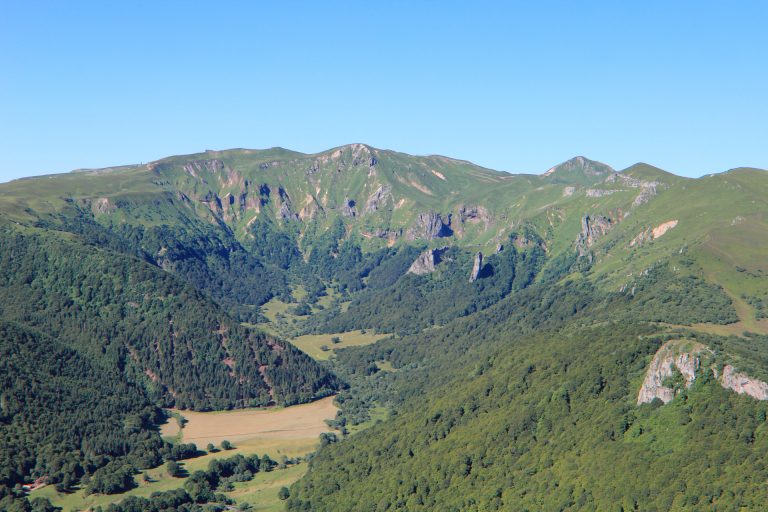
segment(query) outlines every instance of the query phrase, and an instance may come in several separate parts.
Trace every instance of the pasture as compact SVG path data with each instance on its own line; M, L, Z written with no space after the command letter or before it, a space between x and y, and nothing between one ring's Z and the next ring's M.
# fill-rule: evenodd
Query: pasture
M181 432L175 417L161 427L161 436L187 443L193 442L204 451L208 443L213 443L217 448L225 438L235 446L230 450L219 450L179 462L181 466L188 475L198 470L205 470L211 460L237 455L268 454L274 461L280 461L284 456L290 459L305 456L317 449L320 433L330 431L324 419L333 419L338 409L333 403L333 397L328 397L312 403L288 407L211 412L173 411L188 420ZM31 497L45 497L65 512L84 510L120 501L129 496L149 497L153 492L170 490L182 487L185 479L173 477L167 473L165 465L154 468L141 468L150 479L146 482L141 474L136 476L137 487L121 494L109 495L86 495L82 489L69 493L58 493L53 486L45 486L31 493ZM283 510L283 503L277 496L280 487L289 486L306 472L307 464L303 462L286 468L256 474L252 481L236 483L234 491L225 492L239 504L249 503L253 510L264 511Z
M334 353L335 349L372 344L390 335L385 334L376 334L369 332L364 333L359 330L346 332L330 334L315 334L299 336L290 340L291 343L314 359L319 360L328 360ZM332 338L339 338L340 343L334 343ZM323 350L324 345L328 350Z

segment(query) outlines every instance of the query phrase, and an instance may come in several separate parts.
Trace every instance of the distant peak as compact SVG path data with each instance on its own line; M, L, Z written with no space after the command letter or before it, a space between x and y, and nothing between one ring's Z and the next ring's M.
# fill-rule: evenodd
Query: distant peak
M346 144L335 149L339 150L343 150L341 151L349 150L353 152L370 152L375 149L366 144L362 143L352 143Z
M544 173L543 176L550 176L556 174L568 174L577 173L586 176L601 176L613 173L615 170L606 164L597 161L591 160L583 156L576 156L568 160L551 168Z
M620 174L639 179L652 181L653 180L669 183L682 179L686 179L650 164L639 162L621 171Z

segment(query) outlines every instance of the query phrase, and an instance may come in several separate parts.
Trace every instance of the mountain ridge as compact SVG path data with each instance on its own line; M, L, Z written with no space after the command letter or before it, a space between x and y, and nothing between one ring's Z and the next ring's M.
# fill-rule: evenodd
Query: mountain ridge
M211 151L167 157L153 162L18 180L0 185L0 269L0 320L14 324L2 348L13 354L14 336L35 344L49 337L141 393L142 400L113 409L122 418L136 418L142 437L119 450L103 451L120 441L107 430L99 433L106 441L85 454L63 450L48 462L18 443L20 430L41 426L31 422L0 425L16 453L24 453L23 468L0 478L11 485L31 476L47 475L54 484L76 479L116 460L146 468L170 449L151 431L162 406L214 409L303 402L338 392L344 407L336 425L365 423L373 403L404 409L410 430L423 411L404 403L405 397L431 396L456 412L461 408L438 386L485 374L504 388L504 372L492 371L491 359L506 358L534 338L558 361L560 333L584 355L577 360L579 385L561 384L556 393L540 387L532 392L544 405L531 415L546 433L556 424L584 435L587 423L567 426L567 395L586 397L605 386L585 354L598 349L611 379L628 372L638 380L660 343L656 335L700 338L734 374L768 381L761 352L748 347L768 331L768 172L745 168L689 180L641 162L621 171L584 157L574 157L543 175L504 173L443 156L415 156L353 143L309 155L284 149ZM364 329L394 335L371 346L334 350L337 360L318 363L284 340L301 334L330 335ZM610 414L627 415L640 387L623 377L614 393ZM612 332L624 332L622 361L616 362L607 346ZM532 348L525 355L533 366L547 367ZM77 405L66 401L59 409L60 421ZM314 500L312 487L301 487L300 500ZM652 413L639 411L638 422L656 422ZM75 431L63 433L72 447L80 444ZM62 469L68 457L87 469ZM66 373L63 385L77 387L77 379ZM556 385L554 369L541 386ZM24 367L30 378L40 379L36 368ZM456 500L443 488L439 500ZM18 398L3 395L1 404L14 403ZM24 411L44 405L33 399ZM593 341L587 331L594 328L601 334ZM680 393L701 391L695 384ZM395 372L381 371L382 360ZM467 423L467 436L477 431Z

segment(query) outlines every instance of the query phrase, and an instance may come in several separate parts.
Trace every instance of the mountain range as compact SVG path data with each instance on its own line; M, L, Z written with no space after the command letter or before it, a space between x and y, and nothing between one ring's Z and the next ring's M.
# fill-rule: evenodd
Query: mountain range
M341 429L369 420L371 407L386 407L389 420L322 448L287 500L289 510L758 510L764 499L768 370L768 171L744 167L691 180L641 162L621 171L579 155L537 175L503 173L444 156L415 156L353 143L312 155L283 149L208 151L149 163L22 179L0 185L0 378L4 383L0 400L0 499L16 502L13 486L43 477L66 487L88 480L98 469L120 461L138 468L161 463L173 449L153 429L167 408L210 410L303 403L336 393L342 410L336 424ZM340 349L329 363L314 361L289 342L296 334L344 332L363 328L393 335L372 345ZM279 319L266 314L274 302L291 305ZM86 396L100 397L98 407L85 411Z

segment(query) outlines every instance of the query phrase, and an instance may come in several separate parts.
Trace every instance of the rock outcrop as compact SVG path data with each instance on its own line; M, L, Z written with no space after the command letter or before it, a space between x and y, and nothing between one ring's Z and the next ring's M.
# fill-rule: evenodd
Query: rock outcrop
M656 239L664 235L668 231L673 228L677 226L679 220L673 219L674 220L667 221L653 228L652 233L653 238Z
M279 208L277 213L278 217L282 220L298 220L299 218L298 214L293 212L290 198L285 190L281 186L278 191L279 203L280 203Z
M585 193L587 197L598 198L607 196L622 190L610 189L587 189Z
M642 187L640 193L635 198L632 203L632 207L636 207L646 203L652 199L653 197L657 195L657 191L656 184L655 183Z
M319 216L323 211L321 207L313 196L307 194L306 201L306 205L300 210L299 214L299 218L303 221L313 220Z
M425 275L434 272L436 267L442 260L442 255L446 248L439 249L429 249L420 254L407 271L416 275Z
M413 226L406 231L406 239L410 241L419 239L430 240L441 237L447 237L453 235L450 226L450 216L449 214L447 222L443 220L440 214L433 211L427 211L419 214L414 222Z
M668 404L683 388L690 388L702 366L702 357L715 354L702 344L683 340L674 340L666 343L656 352L637 397L637 404L649 403L657 398ZM722 375L718 376L717 367L713 364L709 366L715 377L723 388L731 390L739 394L745 394L757 400L768 400L768 383L753 378L744 373L737 372L733 365L727 364L723 367ZM682 380L676 377L676 371L682 376Z
M460 223L479 223L481 222L487 225L490 221L491 217L488 211L485 207L477 205L475 206L467 206L463 205L458 208L458 215Z
M189 162L183 165L183 170L191 176L197 179L202 183L208 183L201 174L204 173L216 174L224 169L224 163L217 159L212 159L210 160L200 160Z
M600 215L586 215L582 217L581 226L581 230L576 239L575 244L580 257L587 255L589 249L598 239L609 231L614 226L610 218Z
M638 188L642 187L645 182L639 179L619 173L613 173L607 177L604 181L604 183L618 183L625 186L632 188Z
M91 203L91 208L94 214L107 214L111 213L116 210L115 204L111 202L109 198L104 197L93 200Z
M768 400L768 383L751 378L743 373L737 373L732 365L724 365L723 372L720 382L723 387L734 391L739 394L745 394L758 400Z
M639 188L640 191L633 201L632 206L634 208L650 201L653 197L657 195L657 187L661 184L657 181L646 181L622 174L618 173L613 173L604 180L604 183L620 183L620 184L630 188Z
M650 242L653 238L651 228L647 228L641 232L633 238L630 242L630 247L640 246L648 242Z
M469 283L475 282L478 278L480 274L483 264L483 256L481 252L477 252L475 256L472 270L469 279Z
M369 196L366 202L364 210L367 213L375 212L382 208L385 203L392 198L391 187L387 185L381 185Z
M696 373L700 365L699 353L706 348L700 344L692 344L687 350L683 350L683 342L677 341L671 341L663 345L655 355L639 392L637 400L638 405L652 402L656 397L666 403L672 400L681 389L666 385L670 380L674 380L676 370L681 374L684 380L683 384L685 388L690 388L696 377Z
M670 230L677 226L678 222L677 218L663 223L653 228L648 227L633 238L630 242L630 247L640 246L662 236Z
M529 238L524 235L519 233L515 233L510 236L510 240L513 246L517 249L523 250L537 246L539 246L546 250L546 246L543 244Z

